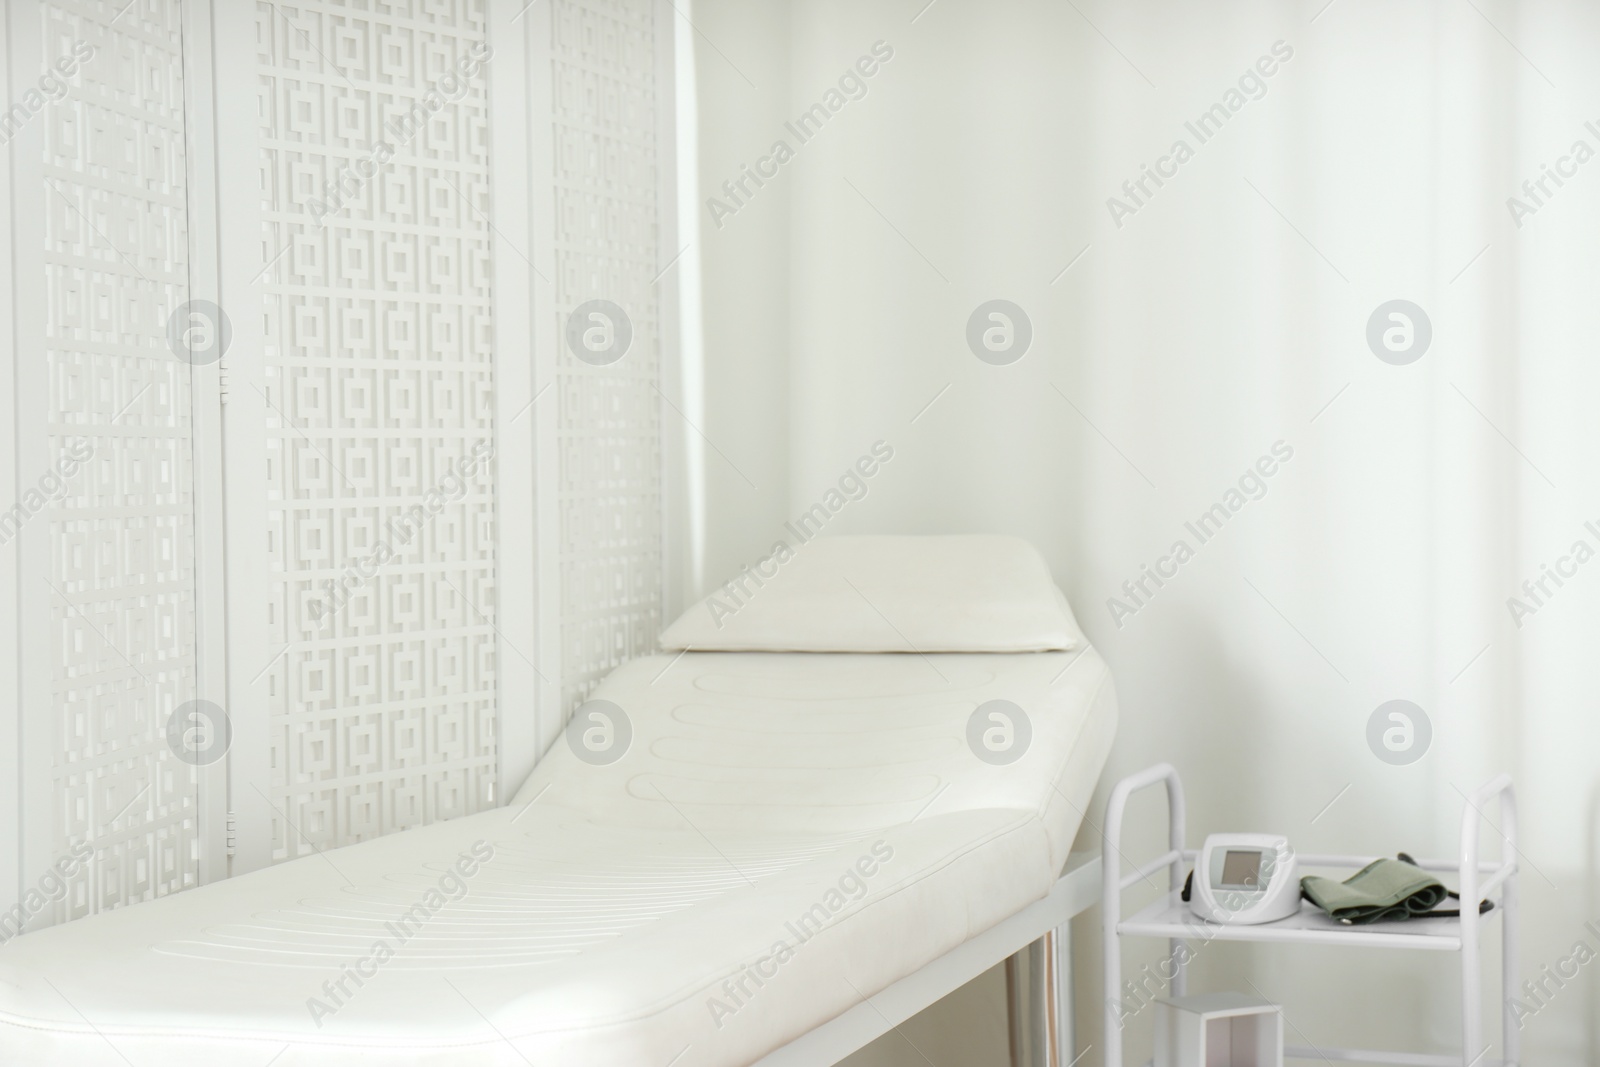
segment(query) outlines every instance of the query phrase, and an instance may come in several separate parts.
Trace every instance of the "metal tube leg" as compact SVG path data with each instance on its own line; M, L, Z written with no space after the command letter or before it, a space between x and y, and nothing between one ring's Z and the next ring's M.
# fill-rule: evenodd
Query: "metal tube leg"
M1102 921L1103 980L1104 988L1100 991L1104 1006L1102 1010L1103 1030L1103 1067L1123 1067L1122 1020L1119 1005L1122 976L1120 940L1114 929L1118 920L1119 902L1112 894L1119 891L1115 884L1115 867L1108 867L1114 874L1106 878L1106 886L1101 906L1105 914Z
M1010 1061L1011 1067L1065 1067L1070 1061L1070 1005L1062 983L1064 969L1063 946L1067 939L1053 929L1005 962Z
M1076 1049L1074 1012L1075 1008L1073 973L1072 944L1070 925L1065 924L1055 930L1055 993L1058 1058L1054 1067L1065 1067L1074 1060Z
M1068 942L1064 930L1050 930L1026 948L1006 961L1006 973L1010 1060L1012 1067L1066 1067L1072 1056L1071 1004L1064 976L1069 973L1070 964L1065 955Z
M1462 984L1463 1012L1463 1031L1461 1061L1463 1067L1470 1067L1481 1052L1480 1044L1482 1031L1481 1018L1482 1004L1479 983L1479 971L1480 963L1476 933L1477 919L1468 917L1463 913Z
M1056 1067L1057 1063L1055 1042L1056 1036L1054 970L1054 937L1048 932L1030 946L1032 965L1030 972L1033 981L1030 1000L1031 1006L1029 1033L1033 1053L1031 1059L1039 1067Z
M1519 991L1519 929L1517 876L1513 874L1503 885L1501 898L1502 948L1502 1056L1507 1067L1521 1067L1520 1030L1512 1004L1513 996Z
M1461 894L1462 977L1461 990L1463 1001L1463 1027L1461 1061L1462 1067L1472 1067L1483 1051L1480 937L1482 921L1468 902L1475 899L1476 886L1472 885Z
M1033 1032L1037 1047L1041 1048L1043 1067L1065 1067L1071 1060L1073 1046L1071 1036L1070 999L1063 982L1063 975L1068 972L1070 961L1063 959L1070 943L1064 927L1048 931L1035 945L1040 964L1037 972L1039 976L1038 992L1034 998L1037 1010Z
M1028 1067L1024 1060L1022 984L1022 960L1025 950L1007 958L1005 962L1005 976L1007 1011L1009 1063L1011 1067Z

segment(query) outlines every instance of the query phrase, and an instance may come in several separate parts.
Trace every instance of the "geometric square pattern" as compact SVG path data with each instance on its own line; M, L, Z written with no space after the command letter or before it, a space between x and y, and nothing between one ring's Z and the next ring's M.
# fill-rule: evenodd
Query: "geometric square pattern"
M554 170L554 301L543 313L555 316L553 334L562 346L556 361L560 598L563 712L569 713L606 674L625 661L653 651L661 622L662 556L659 305L656 287L660 257L654 4L649 0L556 0L546 6L551 29ZM634 339L622 360L597 367L580 361L565 347L566 319L574 308L595 298L620 305L631 320Z
M44 133L43 225L49 453L54 467L70 453L81 461L62 486L51 482L49 591L54 725L53 855L87 841L94 854L47 918L58 922L198 884L198 777L166 746L165 726L174 708L196 695L194 534L190 365L175 358L166 341L166 319L188 296L188 278L181 22L179 0L50 0L41 4L44 66L94 51L36 117Z
M269 690L274 807L273 855L280 860L479 810L495 804L496 739L494 480L490 209L486 24L483 0L304 0L257 4L267 447L270 642L283 651L260 682Z

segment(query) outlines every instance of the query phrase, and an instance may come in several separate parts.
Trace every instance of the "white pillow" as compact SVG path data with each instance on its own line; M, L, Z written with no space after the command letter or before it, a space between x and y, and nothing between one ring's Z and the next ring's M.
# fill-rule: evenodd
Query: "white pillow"
M780 541L769 556L744 568L735 578L681 615L661 636L661 647L669 651L917 652L1021 652L1077 649L1083 642L1082 633L1040 554L1027 541L1009 536L955 535L947 536L822 536L793 548Z

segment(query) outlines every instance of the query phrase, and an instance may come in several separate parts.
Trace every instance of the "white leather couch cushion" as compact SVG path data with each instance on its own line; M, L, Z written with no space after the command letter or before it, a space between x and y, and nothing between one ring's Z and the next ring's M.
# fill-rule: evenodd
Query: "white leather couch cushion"
M1037 549L1020 538L993 535L819 537L791 549L785 542L683 614L661 635L661 647L670 651L939 652L1019 652L1075 649L1084 642L1080 629Z
M1091 649L1032 655L808 655L695 653L646 657L618 669L594 693L625 711L632 741L620 760L598 765L559 739L509 806L359 844L19 937L0 948L0 1063L44 1067L214 1067L219 1063L281 1067L526 1067L739 1067L798 1037L1045 895L1055 882L1112 741L1117 705L1104 661ZM1017 761L1000 766L976 757L967 737L974 708L991 699L1011 700L1028 714L1032 738ZM431 915L408 924L403 917L432 898ZM374 963L379 942L392 946L392 957Z

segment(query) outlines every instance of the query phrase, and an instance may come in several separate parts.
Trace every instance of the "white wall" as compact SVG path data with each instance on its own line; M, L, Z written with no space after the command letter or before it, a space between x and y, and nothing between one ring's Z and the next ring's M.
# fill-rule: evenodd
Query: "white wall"
M788 353L789 349L789 187L779 181L753 198L735 219L724 219L720 230L702 213L700 239L705 299L712 306L704 317L705 446L702 450L708 505L704 547L705 575L718 579L766 553L772 533L784 521L789 457ZM752 162L751 146L768 147L787 107L789 8L784 0L757 0L737 3L697 3L692 18L710 33L694 32L699 101L699 184L704 196L738 174L740 162Z
M1524 820L1525 975L1565 957L1600 909L1593 648L1600 567L1584 568L1519 629L1506 608L1522 580L1563 555L1600 511L1592 483L1596 256L1600 162L1587 164L1518 229L1505 199L1600 124L1596 15L1576 6L1376 2L1202 5L939 1L752 3L699 0L702 195L760 155L878 39L893 45L894 59L720 229L703 212L709 439L750 468L759 492L727 475L710 496L708 575L714 579L765 549L785 513L809 505L851 459L881 437L897 455L832 532L1012 532L1038 543L1120 682L1124 727L1105 779L1168 758L1187 776L1194 842L1209 829L1281 830L1302 850L1452 855L1464 790L1503 768L1519 778ZM1449 959L1214 948L1204 950L1197 986L1241 989L1246 976L1280 998L1303 1041L1446 1048L1460 1017ZM1279 440L1294 452L1253 500L1133 617L1115 620L1106 602L1171 544ZM1588 972L1554 996L1523 1031L1530 1063L1600 1062L1600 988ZM980 363L964 342L967 316L992 297L1019 303L1033 321L1033 348L1011 367ZM1415 700L1433 721L1433 748L1412 766L1386 765L1366 745L1367 717L1390 698ZM1407 367L1382 363L1366 346L1367 317L1393 297L1416 301L1433 322L1432 348ZM953 1034L1002 1036L994 978L907 1029L926 1050ZM1281 39L1294 53L1207 144L1184 129ZM1181 136L1197 150L1176 175L1118 228L1105 202ZM1081 1043L1099 1042L1092 918L1079 929ZM893 1034L853 1064L924 1062Z

